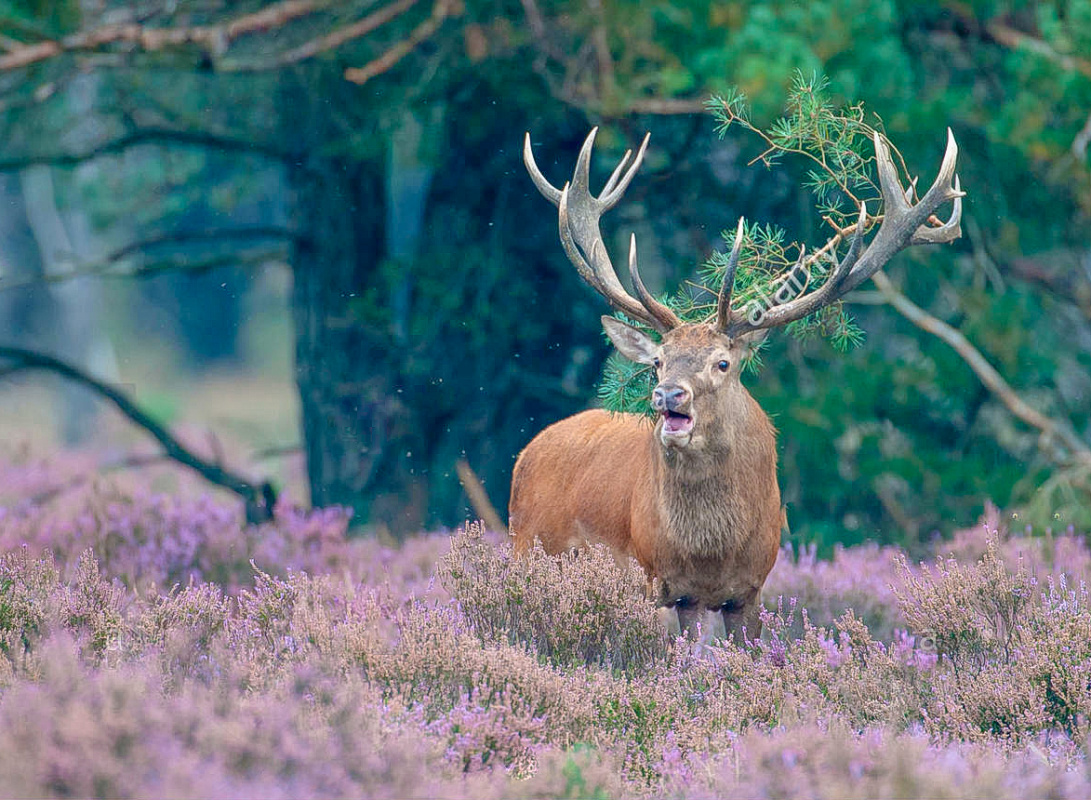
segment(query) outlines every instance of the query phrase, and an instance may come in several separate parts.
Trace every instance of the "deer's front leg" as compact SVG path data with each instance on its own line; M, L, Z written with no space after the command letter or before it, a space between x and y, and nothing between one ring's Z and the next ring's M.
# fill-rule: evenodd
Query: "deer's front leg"
M736 643L742 645L747 639L756 640L761 636L762 626L760 614L761 610L761 599L760 592L755 592L753 596L741 601L733 600L725 602L720 608L724 624L724 632L725 638L734 637Z
M695 603L689 597L682 597L675 603L675 607L679 624L680 632L692 640L697 641L700 635L700 624L705 612L703 607Z

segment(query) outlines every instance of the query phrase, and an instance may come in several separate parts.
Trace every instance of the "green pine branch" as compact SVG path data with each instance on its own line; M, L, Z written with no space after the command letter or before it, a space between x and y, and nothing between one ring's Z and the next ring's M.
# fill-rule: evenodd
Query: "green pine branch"
M783 116L764 129L753 124L746 96L736 89L710 99L705 105L714 117L721 138L734 124L757 136L767 147L754 161L772 167L787 155L811 162L803 184L815 198L815 208L831 228L831 239L820 251L804 250L804 243L787 241L786 232L778 226L746 221L742 234L744 238L732 294L734 306L744 308L752 302L773 296L787 281L790 287L801 283L800 292L812 291L822 285L836 259L840 260L849 243L843 232L857 224L861 202L867 202L869 227L881 212L882 197L875 173L875 158L872 141L877 129L867 123L862 103L838 108L830 101L826 77L796 73ZM725 246L698 269L699 283L683 285L676 294L659 298L687 322L709 321L715 315L717 298L736 234L734 227L721 233ZM605 408L617 412L651 414L649 399L654 383L654 370L635 364L614 353L606 363L598 394ZM865 335L839 301L787 326L788 333L800 339L821 336L842 353L861 343ZM752 349L744 370L754 373L761 368L760 345ZM659 335L642 324L625 319L655 338ZM891 146L894 161L904 167L900 153ZM798 262L805 252L808 256L801 269Z

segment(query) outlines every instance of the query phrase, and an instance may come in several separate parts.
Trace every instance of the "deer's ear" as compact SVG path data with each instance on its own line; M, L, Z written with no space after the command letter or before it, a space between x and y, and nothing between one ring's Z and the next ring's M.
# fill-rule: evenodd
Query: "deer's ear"
M637 329L611 316L603 315L601 319L604 329L617 350L625 357L635 362L649 365L653 364L658 346L651 338Z
M744 334L737 338L749 351L753 351L759 349L765 341L771 330L767 328Z

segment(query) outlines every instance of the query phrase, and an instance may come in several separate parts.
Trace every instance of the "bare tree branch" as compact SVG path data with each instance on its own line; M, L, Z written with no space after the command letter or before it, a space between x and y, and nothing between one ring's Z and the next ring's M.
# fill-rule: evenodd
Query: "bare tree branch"
M996 396L1013 415L1028 425L1040 431L1040 445L1060 466L1070 466L1073 462L1091 465L1091 448L1063 421L1048 417L1027 404L978 350L956 329L921 309L896 288L885 274L878 272L872 278L884 300L904 317L920 329L937 337L953 348L974 372L985 387ZM1056 452L1058 443L1063 452Z
M312 0L285 0L253 13L243 15L220 25L155 27L134 23L115 24L73 34L62 39L46 41L9 48L8 52L0 57L0 71L9 71L44 61L63 53L78 52L94 52L108 45L129 44L148 52L194 44L214 54L222 53L234 41L244 36L281 27L298 18L313 13L329 4Z
M576 90L571 81L571 74L564 80L559 80L547 66L550 60L564 65L570 74L578 58L571 49L555 44L536 0L521 0L526 22L533 35L533 42L539 56L534 60L533 69L547 82L554 97L577 109L602 113L606 105L601 94L609 98L616 93L616 81L613 63L601 20L593 31L591 44L601 77L602 91L594 94ZM637 97L626 101L629 112L659 115L680 115L703 114L705 110L705 98L677 98ZM601 5L597 3L591 7L601 19Z
M361 85L380 74L388 71L425 40L433 35L440 27L448 16L451 16L455 6L455 0L436 0L431 16L420 24L404 39L392 46L380 56L362 67L345 69L344 78L349 81Z
M270 69L297 63L311 58L323 52L336 49L348 42L362 37L403 14L417 4L420 0L400 0L373 12L359 21L331 32L281 54L267 62L264 68ZM237 67L228 67L228 71L238 71L252 68L241 64ZM260 69L261 65L252 65Z
M209 482L227 489L240 496L245 503L247 521L255 524L270 520L277 493L268 480L258 485L216 463L211 463L192 452L121 391L89 375L71 364L38 352L18 347L0 346L0 357L11 362L0 373L0 377L23 371L37 369L52 372L86 387L110 402L126 417L137 426L142 428L160 443L167 457L193 470Z
M404 14L421 0L398 0L371 13L356 22L340 27L279 54L260 59L234 59L224 56L232 43L245 35L272 30L331 5L330 1L288 0L257 12L244 15L223 24L191 26L150 26L136 22L108 25L55 40L26 44L10 41L0 57L0 73L42 62L65 53L99 53L109 46L125 45L145 53L189 47L196 47L210 56L212 70L226 73L270 71L302 62L363 37ZM347 70L346 79L361 84L390 68L438 29L444 19L456 13L456 0L437 0L431 17L420 25L408 36L365 67Z
M1012 49L1022 48L1056 64L1067 72L1077 72L1091 79L1091 60L1065 54L1057 51L1048 43L1031 35L1018 30L1000 21L993 20L985 23L985 30L996 41Z

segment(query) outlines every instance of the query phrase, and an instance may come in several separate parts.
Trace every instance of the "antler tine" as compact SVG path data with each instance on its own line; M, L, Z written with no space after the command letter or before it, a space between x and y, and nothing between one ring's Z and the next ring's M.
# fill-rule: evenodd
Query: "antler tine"
M856 228L850 247L843 260L835 266L834 274L831 278L840 280L850 274L863 250L863 238L867 225L867 213L866 202L862 201Z
M523 153L523 158L525 166L539 192L555 206L560 206L561 192L546 179L539 169L535 161L532 150L530 134L526 132Z
M786 324L811 314L832 303L874 275L898 252L912 245L950 242L959 237L963 192L955 171L958 149L952 132L948 128L948 142L936 180L915 204L915 180L908 190L903 188L886 142L877 131L873 137L879 179L883 202L883 216L877 234L865 248L862 239L868 222L866 207L862 202L854 236L848 251L819 289L776 305L779 297L774 294L772 307L758 307L746 317L736 316L727 331L730 336ZM930 227L926 223L941 205L953 201L951 218L940 226Z
M744 217L740 217L731 253L730 253L718 298L716 328L720 331L726 331L733 320L731 305L734 281L740 257L745 225Z
M632 150L628 148L610 176L600 195L600 198L607 196L614 189L621 174L632 154Z
M620 179L616 186L613 185L615 181L615 175L619 174L622 167L627 160L629 151L611 177L599 199L605 211L612 208L619 200L628 187L640 166L650 139L650 133L646 133L641 145L631 165Z
M757 330L780 326L804 317L837 300L843 293L842 285L856 263L863 249L863 238L867 219L866 202L861 202L860 212L850 246L843 259L835 261L833 269L821 287L810 294L802 295L782 304L763 308L756 300L754 308L744 317L738 320L726 330L730 337ZM805 267L805 254L801 252L800 258L793 269Z
M631 234L629 254L629 270L632 282L641 303L656 319L662 326L662 330L668 330L682 324L681 320L674 311L656 299L647 289L638 271L635 233Z
M559 208L558 222L560 238L566 254L584 280L607 300L612 307L633 319L641 321L662 333L682 323L677 315L648 292L639 275L636 264L635 240L630 253L630 267L639 301L628 294L618 279L602 239L599 223L600 216L618 202L641 164L649 139L647 134L631 164L632 151L628 151L613 171L602 193L597 197L590 193L590 162L598 127L590 131L581 147L571 181L559 191L545 179L535 163L528 133L524 145L524 162L538 190Z
M945 152L936 179L916 204L910 204L907 200L886 142L877 131L873 136L884 206L883 220L876 235L844 283L843 292L850 291L867 280L884 266L896 254L912 244L941 243L952 241L960 235L961 199L964 195L955 172L958 149L952 130L948 128ZM926 222L939 206L948 201L954 201L951 216L946 224L938 228L927 228Z
M954 177L954 191L961 194L954 199L952 213L947 222L938 227L922 227L917 229L910 241L910 245L923 244L941 244L953 241L961 236L962 191L957 173Z
M638 302L627 294L617 278L597 228L597 216L590 226L594 228L595 239L580 238L582 229L586 233L587 221L582 219L573 220L570 212L569 201L573 187L566 183L559 205L559 230L561 242L566 254L583 279L605 299L612 307L633 319L642 321L661 333L674 326L665 319L661 319L647 307ZM581 248L586 249L590 240L590 251L585 258Z
M864 248L864 230L867 226L867 203L860 203L860 214L848 251L840 261L836 261L825 283L809 295L802 295L780 305L765 309L757 300L751 312L728 327L727 334L733 336L787 324L803 318L829 305L844 293L841 286L849 275ZM801 251L800 258L793 268L805 267L805 256Z
M574 191L581 196L585 195L591 200L601 203L600 199L593 196L590 192L590 161L595 139L599 128L596 126L591 129L579 152L571 184Z

